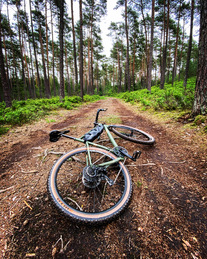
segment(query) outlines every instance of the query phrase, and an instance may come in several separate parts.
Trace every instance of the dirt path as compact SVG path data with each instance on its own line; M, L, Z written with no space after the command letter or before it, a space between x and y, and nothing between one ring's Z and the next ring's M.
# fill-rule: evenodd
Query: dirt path
M0 206L1 210L0 227L0 257L7 258L25 258L29 257L38 258L207 258L207 219L206 206L207 196L206 189L207 159L206 152L207 142L205 136L199 136L192 130L183 130L182 124L168 123L161 123L147 113L138 111L136 107L125 104L116 99L109 98L98 102L80 107L76 110L55 112L52 116L31 125L16 128L0 139L1 148L0 153L1 170L0 175ZM142 156L135 162L128 161L128 168L131 174L133 183L133 197L129 206L119 218L107 225L96 227L91 227L75 224L59 214L48 199L47 188L47 182L48 172L58 157L50 151L61 152L67 151L82 145L70 140L62 139L55 143L49 143L48 134L51 129L70 129L71 135L80 136L92 128L97 108L107 108L109 110L101 117L105 119L119 120L123 124L130 125L148 132L156 138L156 144L152 147L146 147L121 140L119 144L125 147L132 154L134 150L142 150Z

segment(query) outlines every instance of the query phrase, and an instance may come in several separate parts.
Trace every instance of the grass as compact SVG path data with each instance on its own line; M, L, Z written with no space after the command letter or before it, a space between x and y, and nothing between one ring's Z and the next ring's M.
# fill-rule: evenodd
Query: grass
M50 99L34 99L36 100L31 99L19 101L14 100L11 107L6 108L5 102L0 102L0 135L5 134L12 127L16 125L20 126L26 123L28 123L46 116L47 115L56 110L62 108L69 110L79 107L84 102L93 102L100 99L104 98L97 95L90 96L85 94L83 102L80 96L69 96L71 97L66 96L61 102L59 97L54 97ZM56 122L52 119L46 122Z
M122 122L121 118L115 115L110 115L112 116L104 116L100 119L103 121L107 124L109 125L112 124L121 124Z

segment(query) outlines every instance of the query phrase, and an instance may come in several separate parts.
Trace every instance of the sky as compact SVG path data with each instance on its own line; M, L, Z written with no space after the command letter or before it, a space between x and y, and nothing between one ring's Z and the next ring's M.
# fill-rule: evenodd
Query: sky
M108 0L107 3L107 15L101 18L100 28L102 33L102 44L104 48L104 52L103 53L108 57L110 57L110 50L112 49L113 45L113 39L107 35L109 32L108 27L110 26L111 22L118 22L123 21L123 19L121 15L121 8L117 9L119 10L114 10L114 8L116 5L117 0ZM79 20L79 1L75 1L74 4L74 17L75 21L78 20ZM67 0L68 6L70 6L70 0ZM69 11L70 13L70 9L69 7Z
M107 1L107 14L106 16L102 18L100 26L102 32L102 36L103 42L102 42L104 49L104 53L108 58L110 55L110 51L112 48L113 43L113 39L107 35L109 32L108 27L110 26L111 22L118 22L123 21L123 19L121 15L121 9L119 8L118 10L114 10L114 8L116 5L117 0L109 0L111 1Z

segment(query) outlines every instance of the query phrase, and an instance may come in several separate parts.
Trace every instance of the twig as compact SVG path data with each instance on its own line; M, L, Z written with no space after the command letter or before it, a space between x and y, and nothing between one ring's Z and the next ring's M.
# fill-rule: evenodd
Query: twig
M22 171L20 172L27 174L34 173L38 173L38 170L34 170L30 171L26 171L28 172Z
M5 189L0 190L0 193L6 192L6 191L15 187L16 186L12 186L10 187L9 187Z
M54 254L58 251L56 250L54 250L54 249L59 242L60 241L61 242L61 246L59 254L60 253L64 253L66 251L67 247L71 240L68 241L64 247L63 243L63 239L61 234L60 237L55 244L54 246L53 244L53 248Z
M138 164L138 166L153 166L157 164L154 163L149 163L145 164Z
M24 203L28 206L26 207L29 207L31 211L32 209L32 208L24 199Z
M178 164L183 163L187 162L186 161L176 162L170 161L166 161L164 162L177 164L178 162Z
M66 154L64 153L66 152L61 152L49 151L48 154L62 155Z
M78 205L78 203L69 197L67 197L69 200L76 204L77 207L82 211L84 210Z
M163 177L163 171L164 171L162 167L161 168L161 174Z

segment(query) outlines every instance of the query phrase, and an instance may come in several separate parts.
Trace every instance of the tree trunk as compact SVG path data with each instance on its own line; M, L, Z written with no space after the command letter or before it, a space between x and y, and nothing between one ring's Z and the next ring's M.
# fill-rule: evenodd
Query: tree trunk
M182 42L181 48L180 59L179 71L179 75L178 79L180 82L181 77L181 73L182 61L183 51L184 45L185 31L185 16L183 19L183 28L182 39L181 43Z
M87 93L90 94L91 94L91 68L90 61L91 63L90 52L90 41L91 43L89 36L88 38L88 84Z
M191 3L191 20L190 31L189 46L188 44L187 60L186 65L185 76L183 85L186 90L187 81L189 72L189 68L191 55L192 46L193 30L193 26L194 10L194 0L192 0Z
M72 26L73 42L73 50L74 62L75 76L76 86L78 83L78 78L77 63L76 50L76 46L75 31L74 20L73 5L73 0L71 0L71 12L72 22Z
M152 12L151 29L151 42L150 47L149 60L148 69L147 78L148 76L147 84L147 88L151 93L151 88L152 70L153 54L153 46L154 30L154 17L155 9L154 11L155 4L155 0L152 0Z
M53 90L54 92L53 93L55 97L57 95L56 91L55 78L55 60L54 45L54 40L53 25L53 20L52 5L52 0L50 0L50 4L51 16L51 26L52 42L52 63L53 79L53 84L52 82Z
M60 98L61 100L65 97L64 88L64 55L63 36L64 30L64 0L60 0L60 12L59 29L59 33L60 51Z
M178 44L179 35L180 21L181 5L181 0L180 3L179 7L178 20L177 26L176 39L176 43L175 47L174 60L173 68L172 77L172 85L174 84L174 80L176 76L177 72L177 60Z
M126 79L127 84L127 88L129 92L131 87L129 86L131 85L129 66L129 44L128 29L128 21L127 2L129 0L125 0L125 27L126 35L127 49L126 64L126 73L127 81Z
M47 76L45 63L44 50L42 39L41 26L39 23L39 37L41 49L42 61L43 70L44 76L45 94L46 98L50 98L51 95L49 85Z
M83 34L82 29L83 25L82 14L82 0L80 0L79 3L80 19L80 85L81 97L83 101Z
M169 22L170 3L170 0L168 0L167 7L168 11L167 12L167 24L168 25L164 26L164 32L165 30L165 26L166 28L166 32L165 39L166 37L165 43L163 49L163 57L162 61L161 76L160 88L163 89L164 89L165 77L166 68L167 54L168 38ZM164 13L164 24L166 24L165 19L165 10ZM165 3L164 4L165 6Z
M32 13L31 4L31 0L29 0L30 8L30 18L31 22L32 36L33 49L34 49L35 60L37 75L37 85L39 89L40 93L40 97L42 97L41 94L41 88L40 88L41 86L39 72L39 67L37 59L37 56L35 42L34 38L33 23Z
M19 10L18 3L16 0L17 15L17 19L18 31L19 41L20 49L21 63L22 69L21 67L22 71L22 78L24 86L24 96L26 100L27 98L27 89L26 89L27 87L25 75L24 66L23 53L22 46L21 31L19 19Z
M1 27L1 8L0 10L0 68L1 78L1 82L3 90L4 98L6 105L6 107L10 107L12 104L11 99L11 95L10 90L9 83L7 79L6 74L4 63L4 58L2 48L2 44Z
M206 0L202 0L200 1L201 5L200 28L199 49L199 53L198 68L196 86L195 92L195 96L193 110L194 115L201 114L207 114L207 67L206 63L207 57L207 22L206 24L207 18L207 2Z
M47 65L47 73L48 85L48 89L51 97L50 85L50 82L49 77L50 79L49 70L49 57L48 42L48 31L47 16L47 0L45 0L45 21L46 25L45 23L46 31L46 49Z
M141 10L144 27L145 35L145 53L146 57L145 59L147 71L146 69L146 77L148 83L148 78L149 78L148 74L149 70L149 54L148 41L147 28L144 14L144 10L143 1L141 0Z

